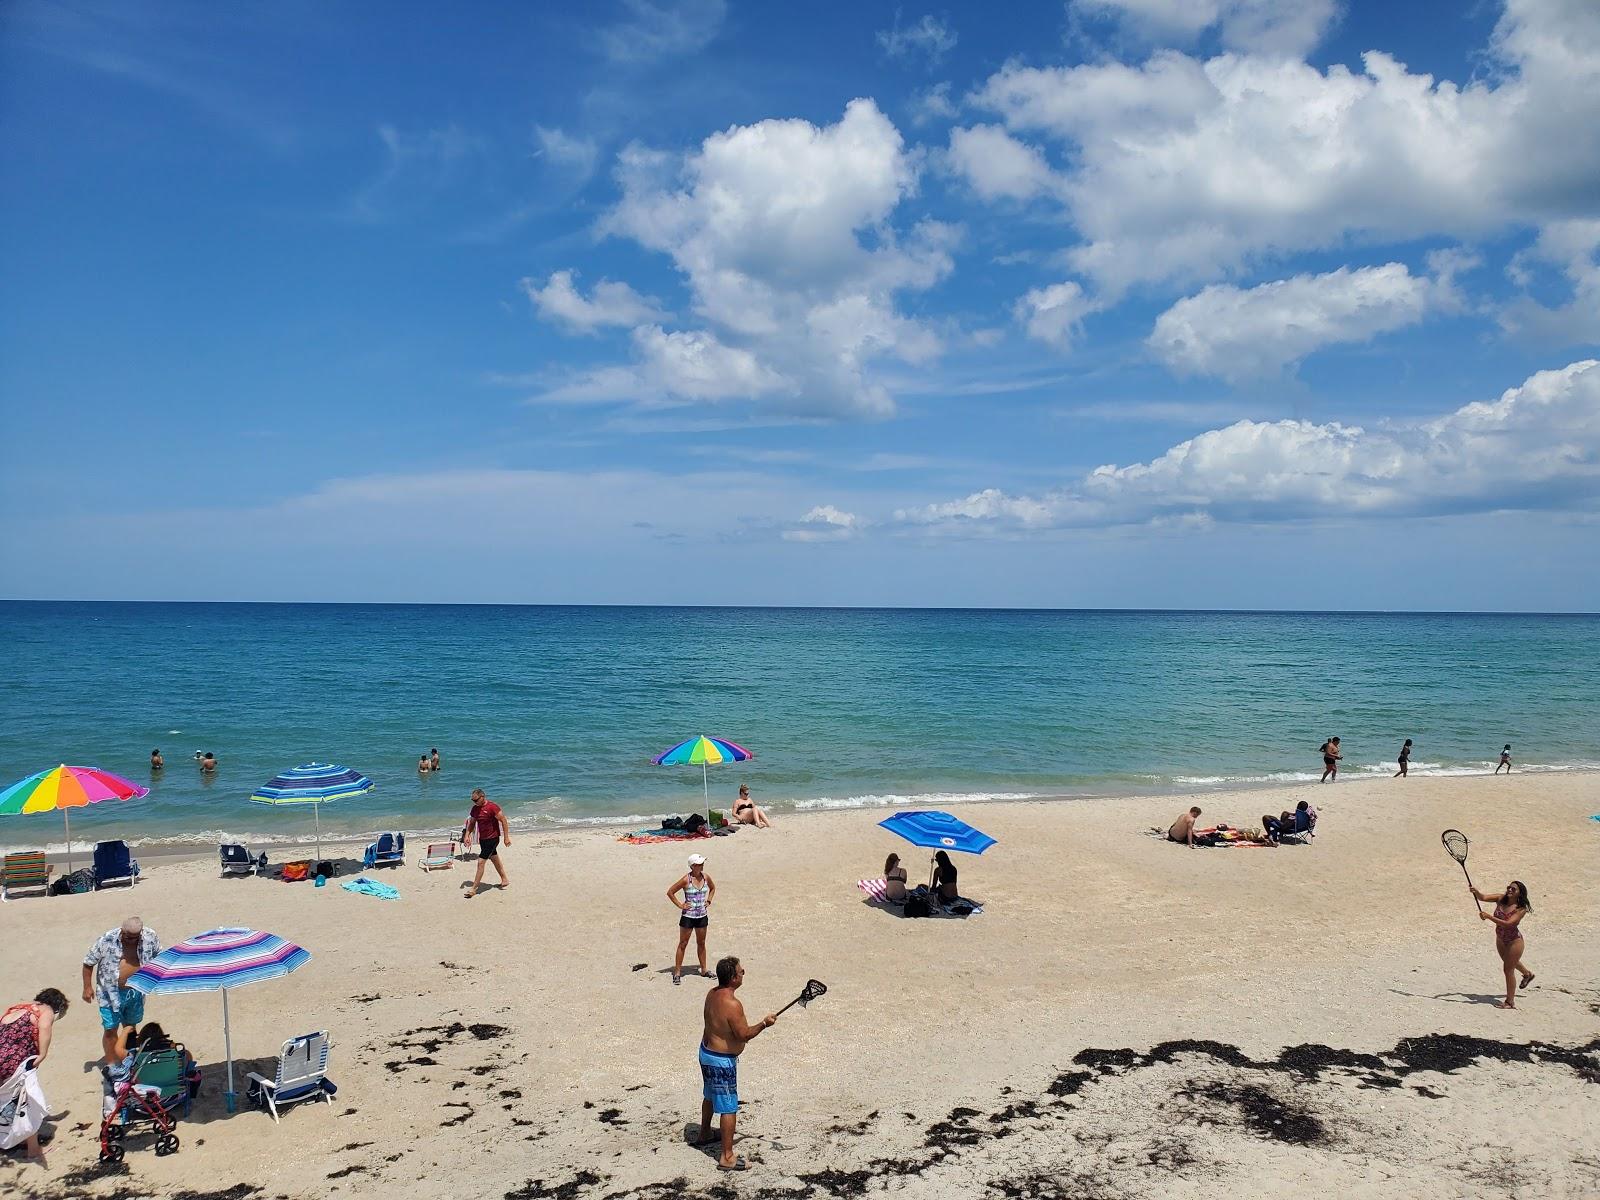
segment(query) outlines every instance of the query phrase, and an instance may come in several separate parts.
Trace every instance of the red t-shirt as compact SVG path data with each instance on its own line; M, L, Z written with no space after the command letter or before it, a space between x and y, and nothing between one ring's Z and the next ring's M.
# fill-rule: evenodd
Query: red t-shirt
M500 819L501 809L495 802L486 800L481 807L474 806L469 815L469 823L475 823L477 837L480 842L487 839L500 837Z

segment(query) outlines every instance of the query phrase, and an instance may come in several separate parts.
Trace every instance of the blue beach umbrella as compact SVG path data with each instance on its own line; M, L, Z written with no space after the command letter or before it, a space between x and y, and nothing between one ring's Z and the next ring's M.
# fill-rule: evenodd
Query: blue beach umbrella
M317 856L320 860L320 804L360 796L371 790L374 785L367 777L347 767L313 762L280 773L250 796L250 802L269 805L312 805L316 821Z
M996 840L946 812L934 810L899 812L880 822L880 826L896 834L916 846L938 850L950 850L979 855L995 844Z

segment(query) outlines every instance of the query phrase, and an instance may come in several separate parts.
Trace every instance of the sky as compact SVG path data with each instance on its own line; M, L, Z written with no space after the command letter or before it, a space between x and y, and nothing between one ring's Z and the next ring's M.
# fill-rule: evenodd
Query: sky
M98 599L1596 611L1600 602L1600 8L1590 0L1373 4L1356 0L1093 0L1005 5L603 0L588 5L11 0L0 22L0 597Z

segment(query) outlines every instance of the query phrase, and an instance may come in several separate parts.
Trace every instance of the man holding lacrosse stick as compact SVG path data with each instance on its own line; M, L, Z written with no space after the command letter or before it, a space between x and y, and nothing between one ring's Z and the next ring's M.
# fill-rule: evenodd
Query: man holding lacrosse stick
M734 1155L734 1139L738 1107L737 1084L737 1060L747 1043L777 1021L777 1015L768 1014L756 1025L747 1025L744 1009L736 994L744 979L745 971L737 957L728 956L716 963L717 986L709 992L704 1004L704 1032L698 1055L704 1084L700 1131L697 1144L705 1146L716 1140L710 1125L713 1111L719 1116L721 1149L717 1168L722 1171L744 1171L750 1166L745 1159Z

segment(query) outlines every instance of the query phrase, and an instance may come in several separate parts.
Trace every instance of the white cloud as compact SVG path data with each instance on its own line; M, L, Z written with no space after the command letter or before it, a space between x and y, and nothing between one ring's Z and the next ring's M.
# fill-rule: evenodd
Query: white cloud
M1029 336L1062 349L1069 349L1080 335L1082 322L1085 317L1099 310L1100 304L1086 295L1081 286L1074 280L1028 291L1014 306L1013 315L1024 326Z
M886 55L893 58L905 58L918 54L925 55L931 64L938 64L957 43L957 36L947 23L927 13L910 25L901 28L897 9L895 23L891 29L877 32L876 41Z
M1600 361L1586 359L1559 370L1540 372L1492 402L1473 403L1429 422L1387 422L1376 428L1286 420L1274 422L1241 421L1182 442L1152 461L1123 467L1102 466L1068 487L1036 497L1012 496L991 488L957 500L896 511L895 521L910 526L999 532L1176 521L1271 522L1300 519L1427 515L1514 510L1596 510L1600 503Z
M1068 263L1109 292L1148 280L1205 280L1260 258L1343 244L1353 237L1397 240L1441 234L1468 238L1593 214L1594 197L1600 194L1600 6L1581 0L1510 0L1489 45L1490 70L1463 85L1412 72L1385 52L1368 51L1358 74L1337 63L1324 71L1292 58L1232 52L1204 61L1167 49L1137 67L1109 62L1043 69L1009 62L968 98L971 104L998 114L1013 135L1035 134L1063 146L1059 189L1080 242L1068 248Z
M683 159L633 146L623 152L618 173L624 195L602 228L669 255L686 279L694 308L721 343L745 349L787 384L765 391L794 412L826 416L886 416L893 412L893 398L872 368L879 358L924 363L941 350L931 328L896 311L896 292L925 290L949 273L957 229L927 220L900 234L890 222L897 207L915 188L918 171L897 130L869 99L849 103L839 123L821 128L801 120L771 120L718 132Z
M947 80L913 95L909 105L912 122L919 126L952 119L958 114L958 108L950 98L951 84Z
M574 137L558 128L552 128L536 125L533 133L539 146L539 152L549 163L570 173L580 181L586 181L593 173L598 160L599 151L595 142L590 139Z
M997 125L979 125L971 127L951 129L948 158L952 168L973 187L980 197L989 201L1000 199L1027 200L1055 189L1056 179L1038 148L1023 143Z
M1514 280L1527 287L1529 262L1554 263L1561 271L1573 296L1565 305L1545 306L1524 292L1500 316L1502 326L1511 333L1563 344L1600 344L1600 217L1555 222L1542 229L1533 247L1514 258L1510 272Z
M1302 55L1318 44L1340 12L1337 0L1077 0L1077 11L1107 15L1119 20L1126 29L1150 43L1191 44L1205 31L1216 27L1223 45L1230 49L1281 55Z
M732 398L753 398L787 387L786 380L762 364L747 350L722 344L713 334L706 331L666 332L654 325L637 328L633 337L647 377L669 395L690 400L720 400Z
M521 279L520 286L543 318L559 322L578 332L591 333L605 326L630 326L663 319L658 303L652 298L642 296L625 283L601 279L586 300L575 287L575 272L567 270L553 272L542 286L530 278Z
M614 62L629 64L691 54L703 49L720 31L726 16L726 0L620 0L627 14L626 19L601 29L598 34L601 51Z
M1300 275L1246 289L1216 284L1179 301L1159 316L1146 344L1162 362L1177 373L1215 376L1232 381L1275 374L1324 346L1361 342L1419 322L1429 310L1449 301L1449 289L1426 277L1413 276L1401 262L1353 270L1344 267L1322 275Z
M781 535L784 540L805 542L840 541L854 537L859 533L864 523L857 515L839 509L831 505L822 505L811 508L796 525L784 530Z

